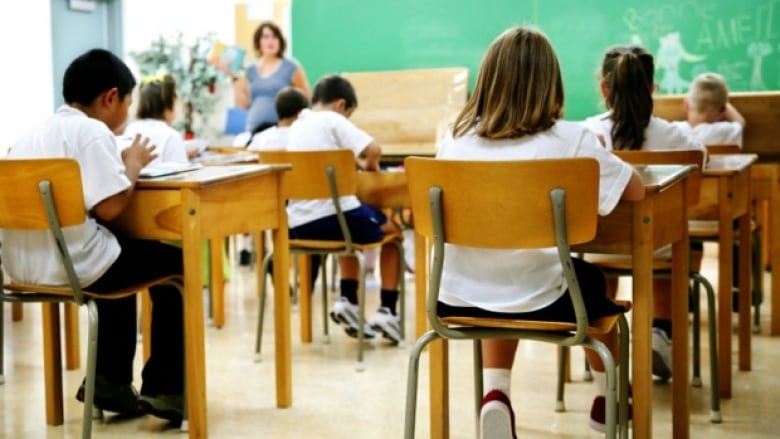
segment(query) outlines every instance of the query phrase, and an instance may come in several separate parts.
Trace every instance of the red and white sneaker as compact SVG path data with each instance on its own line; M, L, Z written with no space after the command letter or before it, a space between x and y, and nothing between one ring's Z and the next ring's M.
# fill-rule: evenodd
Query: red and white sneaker
M481 439L516 439L515 426L515 418L509 398L501 390L492 390L484 396L481 404L480 421L480 435Z

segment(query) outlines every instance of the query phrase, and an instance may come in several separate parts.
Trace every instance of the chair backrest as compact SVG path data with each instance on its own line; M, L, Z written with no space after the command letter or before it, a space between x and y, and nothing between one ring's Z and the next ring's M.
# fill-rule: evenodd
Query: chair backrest
M613 153L628 163L636 165L680 164L687 165L695 165L699 168L687 176L688 182L687 202L689 206L695 205L699 202L701 190L702 172L704 168L704 152L700 150L617 150Z
M42 186L49 186L53 203L61 227L77 225L85 222L86 218L79 164L74 159L0 159L0 229L41 230L51 228L42 191Z
M432 213L429 197L429 188L438 187L443 192L444 242L464 246L499 249L536 248L552 247L556 245L550 192L557 187L566 192L565 202L567 234L570 245L593 240L596 231L599 178L599 167L596 160L587 158L516 161L454 161L410 157L404 160L416 231L429 238L433 238Z
M282 174L282 183L284 194L287 199L322 199L331 197L329 178L326 169L330 168L336 177L335 186L338 196L351 195L356 194L357 188L356 178L357 167L353 151L345 149L335 149L331 150L303 151L265 151L259 152L261 163L288 163L292 165L292 169Z
M742 152L742 150L739 145L733 144L714 144L712 145L706 145L707 150L709 154L738 154Z

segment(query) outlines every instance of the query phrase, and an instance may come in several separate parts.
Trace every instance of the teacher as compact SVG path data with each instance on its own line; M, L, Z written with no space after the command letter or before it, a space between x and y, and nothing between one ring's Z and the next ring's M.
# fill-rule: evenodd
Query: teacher
M253 46L258 56L257 61L246 68L245 76L241 77L224 66L224 69L232 81L235 97L236 106L248 110L246 126L246 131L256 133L276 124L278 119L275 107L275 96L283 87L294 86L310 97L310 88L305 74L301 66L297 62L285 57L286 41L279 27L272 22L267 21L260 24L253 35Z

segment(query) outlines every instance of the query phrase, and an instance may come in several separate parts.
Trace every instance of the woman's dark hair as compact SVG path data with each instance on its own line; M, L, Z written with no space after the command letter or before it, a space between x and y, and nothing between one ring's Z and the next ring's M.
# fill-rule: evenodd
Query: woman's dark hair
M314 87L312 95L312 104L328 104L339 99L345 99L345 109L352 109L357 107L357 99L355 91L351 83L345 77L338 75L327 75L318 80Z
M606 103L611 112L611 118L613 122L611 133L614 149L621 150L637 150L641 148L645 140L645 131L651 119L653 110L652 89L654 85L654 61L652 55L643 48L638 46L622 46L612 48L605 54L601 71L601 77L606 89Z
M253 46L258 55L262 55L260 42L264 28L268 28L272 31L279 41L279 50L276 55L281 58L285 52L286 48L286 41L280 28L274 23L270 21L265 21L258 26L253 35Z
M148 77L143 80L139 89L139 102L136 114L137 119L163 119L166 110L173 110L175 101L177 96L176 91L176 82L174 77L169 74L165 74L152 77Z
M92 49L73 60L65 71L63 79L63 97L66 103L77 103L83 105L90 105L100 94L113 88L117 88L119 97L123 100L132 90L136 84L135 80L131 72L124 62L111 52L103 49Z

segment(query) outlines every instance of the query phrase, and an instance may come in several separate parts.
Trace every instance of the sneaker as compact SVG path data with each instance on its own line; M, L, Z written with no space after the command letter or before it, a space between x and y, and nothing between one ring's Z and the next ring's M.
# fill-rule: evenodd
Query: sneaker
M501 390L492 390L483 397L480 414L480 439L516 439L515 426L515 417L508 397Z
M160 418L168 420L175 423L181 423L183 416L183 395L179 394L175 395L159 395L155 396L147 395L142 395L138 397L138 406L142 409L144 413L153 415Z
M654 327L652 330L652 343L653 355L652 374L664 380L666 380L670 378L672 374L672 348L671 341L664 330L659 328Z
M120 385L113 384L103 377L98 374L95 378L95 392L93 400L93 406L99 409L124 415L139 415L143 414L139 409L137 404L138 394L132 384ZM86 388L86 377L76 392L76 399L83 403L85 398Z
M590 413L589 425L592 429L602 433L606 432L606 398L602 395L594 397ZM629 427L632 417L632 405L629 399L628 408L628 415Z
M398 344L401 338L400 329L401 322L400 320L400 316L393 314L389 308L381 306L370 320L370 324L373 329L378 332L382 332L384 338L389 339L394 344Z
M336 302L333 307L330 314L332 320L338 324L342 324L346 325L345 331L350 337L357 338L358 334L359 308L357 304L353 304L345 297L341 296ZM375 335L374 331L370 324L366 321L364 321L364 338L373 338Z

